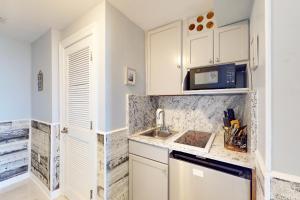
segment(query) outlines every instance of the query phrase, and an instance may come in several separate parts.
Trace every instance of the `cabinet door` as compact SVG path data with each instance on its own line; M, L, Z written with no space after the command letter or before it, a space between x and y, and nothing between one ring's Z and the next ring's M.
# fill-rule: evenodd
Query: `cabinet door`
M129 157L129 200L168 200L168 165L153 161L149 159L144 158L130 154Z
M215 29L214 33L214 50L215 64L226 63L240 61L248 60L249 58L249 35L248 21L243 22Z
M214 57L213 44L214 46L213 39L214 35L212 30L210 31L209 31L190 36L187 39L187 67L190 68L195 67L212 65L214 61L213 62Z
M150 95L160 95L179 94L181 91L181 67L182 45L182 26L181 22L176 22L171 24L170 24L151 31L147 33L148 38L147 51L147 93Z

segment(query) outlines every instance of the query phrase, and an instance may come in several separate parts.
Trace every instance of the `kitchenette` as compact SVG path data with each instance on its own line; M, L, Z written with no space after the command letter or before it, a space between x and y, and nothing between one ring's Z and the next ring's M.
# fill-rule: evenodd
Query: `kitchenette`
M252 87L252 74L258 58L256 54L251 52L255 47L250 41L250 22L242 16L231 23L225 23L218 14L219 10L215 10L181 21L177 21L146 32L146 62L147 96L129 95L128 100L129 154L129 200L196 200L200 199L209 200L251 200L256 199L256 189L255 154L257 139L257 93Z
M256 137L254 129L255 117L255 93L250 94L226 95L158 96L136 96L131 94L128 98L129 130L131 134L129 138L129 195L131 200L140 199L150 199L172 200L187 199L191 200L202 199L216 200L221 199L229 199L246 200L255 199L255 168L254 151L256 143ZM226 149L224 145L224 109L231 107L235 112L235 117L247 125L247 152L240 152Z
M93 0L34 1L3 0L0 11L0 90L2 95L0 107L0 200L253 200L300 200L300 171L298 122L300 110L300 86L296 83L300 70L297 59L300 55L299 1L245 0Z

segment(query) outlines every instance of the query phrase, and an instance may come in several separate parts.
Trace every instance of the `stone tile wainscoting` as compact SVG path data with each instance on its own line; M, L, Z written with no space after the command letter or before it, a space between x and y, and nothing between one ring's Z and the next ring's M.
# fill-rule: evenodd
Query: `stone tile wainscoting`
M51 127L51 150L52 153L51 154L52 166L50 163L50 166L52 170L50 173L52 178L52 191L56 190L60 188L60 128L59 124L52 124Z
M29 159L29 155L28 148L29 144L30 122L29 120L20 120L16 121L0 122L0 183L8 180L17 176L28 172Z
M271 200L300 200L300 184L298 181L298 183L290 181L284 180L277 178L272 178L271 183Z
M98 180L98 190L97 192L98 196L98 200L104 200L104 189L105 185L104 184L105 174L104 170L105 166L104 155L104 135L100 134L98 134L97 139L98 139L97 146L98 144L97 150L98 148L98 171L98 176L97 174Z
M122 129L106 133L107 134L98 134L98 195L98 199L101 200L105 199L112 200L128 200L128 179L129 179L128 175L129 171L128 166L128 128Z
M105 136L106 140L106 173L107 177L106 180L108 189L107 190L107 199L112 200L128 200L128 188L129 180L128 173L129 175L128 148L128 129L121 129L123 130L118 130L110 133Z
M59 125L55 124L51 125L46 123L33 120L31 123L31 170L34 175L50 190L48 191L53 191L59 189L59 179L60 157L60 148L59 144L60 142L60 138Z
M34 175L49 189L50 189L50 163L51 139L51 126L40 122L34 121L31 122L32 132L32 137L31 146L32 144L31 153L31 170Z

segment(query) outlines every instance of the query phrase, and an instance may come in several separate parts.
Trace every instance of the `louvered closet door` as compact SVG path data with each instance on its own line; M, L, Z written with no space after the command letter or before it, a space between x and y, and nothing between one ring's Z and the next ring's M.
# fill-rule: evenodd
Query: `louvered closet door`
M93 172L93 156L94 144L93 140L95 139L92 125L93 117L93 84L92 45L92 40L90 36L65 49L64 56L65 69L64 74L64 94L65 100L64 123L69 132L64 135L64 191L66 196L71 200L86 200L90 199L90 194L93 187L93 182L95 175Z

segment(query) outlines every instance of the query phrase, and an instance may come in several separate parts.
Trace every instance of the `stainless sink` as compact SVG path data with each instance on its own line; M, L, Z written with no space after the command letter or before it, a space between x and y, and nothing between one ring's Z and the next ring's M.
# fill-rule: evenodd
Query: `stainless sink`
M141 134L143 136L151 137L153 138L166 139L172 136L177 133L177 132L169 130L165 130L156 129L152 130L151 130Z

